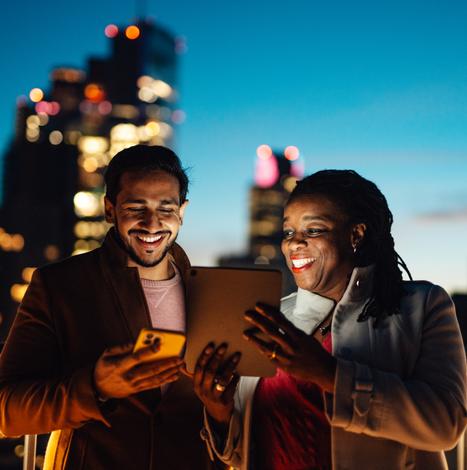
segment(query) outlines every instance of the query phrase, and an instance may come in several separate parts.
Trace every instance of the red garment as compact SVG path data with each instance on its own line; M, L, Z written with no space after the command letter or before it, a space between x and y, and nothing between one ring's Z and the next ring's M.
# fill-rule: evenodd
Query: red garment
M330 425L325 415L321 388L315 384L296 379L279 369L274 377L260 379L255 392L253 407L253 423L252 427L254 451L255 470L320 470L331 469L331 434ZM328 352L332 352L332 344L331 333L323 340L323 346Z

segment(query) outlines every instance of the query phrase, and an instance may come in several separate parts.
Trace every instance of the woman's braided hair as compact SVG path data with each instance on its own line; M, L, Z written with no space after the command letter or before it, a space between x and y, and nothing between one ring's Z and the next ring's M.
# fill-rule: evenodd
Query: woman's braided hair
M366 231L362 243L358 246L356 254L356 266L364 266L375 264L373 293L359 317L357 321L365 321L370 317L375 317L375 327L383 317L399 312L400 300L405 293L403 288L402 275L399 265L411 276L405 264L394 249L394 242L391 232L393 218L385 197L374 183L364 178L352 170L322 170L311 175L298 182L291 194L288 203L300 197L310 195L319 195L327 198L336 205L348 217L350 224L365 223Z

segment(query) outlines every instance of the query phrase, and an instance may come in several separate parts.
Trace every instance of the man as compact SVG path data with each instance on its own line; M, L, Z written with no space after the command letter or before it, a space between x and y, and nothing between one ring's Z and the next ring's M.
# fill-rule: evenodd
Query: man
M159 146L151 147L138 145L122 151L110 162L106 175L105 218L113 224L101 248L36 270L19 310L0 359L0 432L6 436L52 432L46 454L45 469L195 469L209 466L199 434L202 411L188 379L180 375L182 359L153 360L156 345L132 354L134 341L142 327L154 327L183 332L185 328L184 292L181 277L189 266L188 258L175 242L185 212L188 181L177 156L170 150Z

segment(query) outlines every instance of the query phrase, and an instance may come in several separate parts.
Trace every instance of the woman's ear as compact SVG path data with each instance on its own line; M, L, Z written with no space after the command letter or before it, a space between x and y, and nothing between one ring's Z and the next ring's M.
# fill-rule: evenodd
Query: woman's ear
M357 252L358 248L362 243L364 239L366 230L366 224L362 223L358 223L360 224L357 224L352 227L351 236L351 243L354 254L355 253Z

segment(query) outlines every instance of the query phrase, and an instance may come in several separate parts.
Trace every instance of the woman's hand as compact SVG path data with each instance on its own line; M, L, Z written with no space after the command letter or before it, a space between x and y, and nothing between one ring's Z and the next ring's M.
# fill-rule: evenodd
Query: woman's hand
M235 391L239 378L235 371L241 357L241 353L237 352L224 359L227 349L227 344L223 343L216 348L213 343L209 343L202 352L196 364L193 380L195 392L205 406L208 414L218 425L225 429L228 428L234 405L233 399Z
M257 304L254 311L246 311L245 319L256 328L246 330L243 337L251 342L278 367L297 378L316 383L324 390L332 393L334 388L336 361L320 344L316 339L297 328L276 308L263 304ZM266 334L267 339L263 340L258 337L257 329Z

